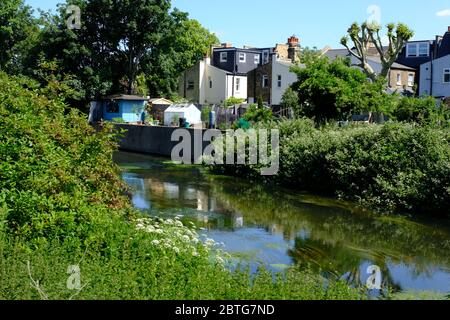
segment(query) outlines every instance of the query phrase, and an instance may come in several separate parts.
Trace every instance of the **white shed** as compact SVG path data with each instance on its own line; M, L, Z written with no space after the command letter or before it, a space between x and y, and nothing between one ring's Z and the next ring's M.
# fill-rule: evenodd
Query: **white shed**
M164 111L164 125L169 126L174 122L178 123L178 119L185 118L187 123L191 124L197 124L201 123L201 111L193 104L173 104Z

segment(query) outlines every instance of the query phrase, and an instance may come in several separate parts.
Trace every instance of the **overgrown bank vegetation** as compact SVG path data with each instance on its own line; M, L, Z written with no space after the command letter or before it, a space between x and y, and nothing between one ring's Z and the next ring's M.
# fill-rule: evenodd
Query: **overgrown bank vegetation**
M97 133L87 125L85 116L65 105L63 99L49 93L48 88L41 89L32 82L21 78L11 78L0 72L0 299L306 299L358 299L364 297L359 290L349 288L346 284L325 281L315 274L293 270L274 281L270 273L263 271L253 277L246 271L231 272L226 267L226 254L217 250L212 240L201 241L195 229L184 226L181 220L143 219L132 209L117 167L112 162L112 154L116 149L115 136L109 128ZM81 280L79 290L71 290L67 288L68 268L72 265L79 265ZM54 89L60 85L55 81L49 85Z
M279 183L298 189L306 190L321 194L336 195L343 198L361 202L381 211L410 211L443 216L448 216L450 203L450 131L446 128L429 125L420 125L412 123L389 123L382 125L351 126L343 128L336 126L317 127L312 120L300 119L263 125L261 126L280 130L280 170L277 176L265 177L267 181ZM224 173L261 179L260 166L244 165L214 167L214 169Z

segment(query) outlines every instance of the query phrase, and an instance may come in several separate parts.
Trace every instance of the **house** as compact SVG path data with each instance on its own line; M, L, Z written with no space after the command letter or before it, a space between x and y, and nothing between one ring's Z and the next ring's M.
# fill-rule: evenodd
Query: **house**
M270 55L267 63L261 65L247 74L248 80L248 99L249 103L254 103L260 96L266 104L276 107L280 105L282 100L283 95L288 87L297 81L297 75L289 70L289 69L300 61L300 50L299 39L293 36L288 39L288 45L283 45L277 44L277 45Z
M235 73L213 66L210 58L205 58L198 62L192 67L185 71L179 79L179 84L178 95L193 103L197 103L201 105L206 104L220 104L227 99L231 97L241 98L247 101L247 78L246 74Z
M397 62L416 69L416 80L418 84L418 95L431 95L437 97L441 97L450 96L447 83L445 82L446 78L446 69L450 68L448 61L445 57L450 54L450 26L444 36L437 36L432 40L421 40L409 41L405 46L399 56Z
M179 123L179 119L183 118L191 125L201 124L201 112L195 105L191 103L186 104L174 104L168 107L164 112L164 126L170 126L171 124L178 125Z
M297 48L290 48L284 44L278 44L273 48L257 48L246 46L243 48L237 48L227 43L212 47L212 51L211 58L207 57L200 61L191 68L185 71L180 78L178 92L180 96L190 101L201 105L208 104L220 104L225 100L231 97L241 98L247 101L247 76L249 72L269 62L270 57L274 54L281 59L288 59L289 54L295 54Z
M391 67L388 77L388 84L389 92L401 92L407 94L412 94L414 91L414 87L416 83L416 69L396 62ZM350 65L363 70L359 67L360 61L355 57L346 49L329 49L324 51L322 55L329 58L331 61L337 58L346 58L350 59ZM380 57L377 51L369 49L368 63L377 74L381 73L382 65Z
M130 123L141 121L141 113L145 110L147 103L147 98L145 97L134 95L127 95L120 94L106 97L91 103L90 117L90 122L98 121L101 119L108 121L119 119L122 121Z
M429 61L425 62L420 65L420 76L419 95L430 95L439 98L445 98L450 97L450 26L448 30L442 38L437 38L433 48L435 49L431 52Z

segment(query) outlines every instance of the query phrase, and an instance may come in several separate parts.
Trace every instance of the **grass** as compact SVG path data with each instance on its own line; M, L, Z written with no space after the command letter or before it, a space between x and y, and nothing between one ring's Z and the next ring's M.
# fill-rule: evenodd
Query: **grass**
M358 290L349 288L346 284L339 282L325 284L324 280L313 274L292 269L274 279L272 273L261 269L254 277L246 270L229 271L221 260L225 254L214 250L200 243L194 245L193 240L198 236L191 236L191 243L183 245L179 238L181 233L195 235L195 231L186 228L163 224L161 234L138 230L132 224L116 219L107 232L114 233L112 242L101 252L94 251L56 242L46 244L32 250L19 241L14 241L3 235L0 244L0 299L13 300L47 299L158 300L224 299L229 300L256 299L260 300L285 299L301 300L344 299L360 299L366 297ZM78 265L80 269L81 290L68 290L67 283L70 275L67 271L70 265ZM33 280L39 283L40 291L31 285ZM170 240L174 244L170 249L163 245ZM179 248L179 252L172 250L176 244ZM197 250L198 254L194 256L192 250ZM149 222L146 226L155 225ZM160 242L156 247L155 241Z

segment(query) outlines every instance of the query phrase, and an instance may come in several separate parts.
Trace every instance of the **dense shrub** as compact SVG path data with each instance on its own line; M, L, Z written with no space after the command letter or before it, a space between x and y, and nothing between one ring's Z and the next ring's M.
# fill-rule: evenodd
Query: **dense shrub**
M338 195L344 198L363 202L377 209L392 211L398 210L419 211L428 214L448 215L450 202L450 131L446 129L410 124L390 123L383 125L360 126L344 128L330 127L316 128L311 120L283 121L272 126L280 130L280 171L277 176L265 178L271 181L280 182L291 187L326 194ZM230 173L237 172L240 176L244 173L253 177L259 176L259 166L227 166L225 172Z

